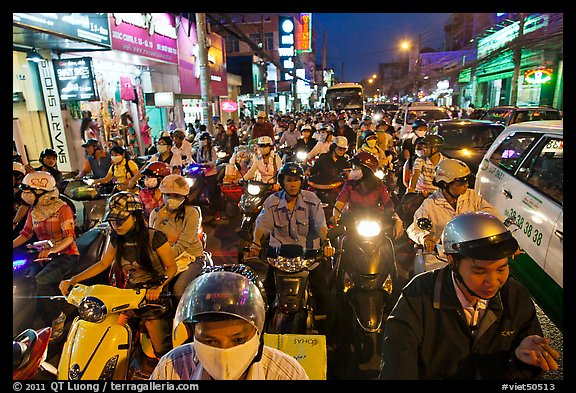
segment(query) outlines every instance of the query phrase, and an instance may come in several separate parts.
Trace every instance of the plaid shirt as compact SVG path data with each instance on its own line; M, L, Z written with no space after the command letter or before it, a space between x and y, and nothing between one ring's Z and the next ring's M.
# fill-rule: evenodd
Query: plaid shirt
M32 216L31 217L32 208L28 213L26 222L20 234L28 239L35 233L38 240L50 240L58 242L69 236L76 238L74 228L75 224L72 210L68 205L64 205L57 211L59 212L45 220L33 225ZM58 254L79 255L79 251L74 240L67 248L59 252Z
M418 191L426 191L433 192L439 188L432 184L433 179L434 181L435 166L428 157L417 157L414 163L413 171L417 170L421 170L420 176L417 180L415 189ZM440 157L438 164L447 157L439 153Z

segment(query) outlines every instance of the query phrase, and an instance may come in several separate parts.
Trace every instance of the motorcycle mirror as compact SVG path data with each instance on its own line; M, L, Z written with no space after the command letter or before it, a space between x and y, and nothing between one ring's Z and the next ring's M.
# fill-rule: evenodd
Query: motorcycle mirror
M417 225L420 229L428 231L432 228L432 223L430 219L426 217L422 217L417 220Z

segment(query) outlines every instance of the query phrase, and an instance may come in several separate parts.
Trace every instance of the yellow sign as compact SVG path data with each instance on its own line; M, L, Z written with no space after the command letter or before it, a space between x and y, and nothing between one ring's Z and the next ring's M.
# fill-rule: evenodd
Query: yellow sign
M326 337L322 335L286 334L272 334L264 333L264 344L270 347L275 348L292 356L303 366L310 380L327 380L327 360Z

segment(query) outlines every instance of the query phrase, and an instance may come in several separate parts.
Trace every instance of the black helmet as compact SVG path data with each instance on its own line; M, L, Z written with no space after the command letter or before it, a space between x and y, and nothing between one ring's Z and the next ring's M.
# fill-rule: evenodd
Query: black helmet
M430 147L435 147L440 148L442 147L444 143L444 139L442 136L429 134L425 136L424 137L423 142L425 146Z
M287 175L299 177L303 182L304 178L304 171L300 164L293 162L289 162L282 165L278 172L277 179L278 177L278 183L283 187L283 181L285 176Z
M82 144L82 147L92 146L97 147L99 146L99 143L97 139L93 138L88 138L84 144Z
M205 131L201 133L199 137L199 140L211 140L212 138L211 134L207 131Z
M418 118L414 120L412 124L412 129L415 130L419 127L422 126L427 127L427 123L425 120Z
M51 148L47 148L43 150L42 150L40 154L40 161L42 161L45 157L50 156L57 157L57 154L55 150Z

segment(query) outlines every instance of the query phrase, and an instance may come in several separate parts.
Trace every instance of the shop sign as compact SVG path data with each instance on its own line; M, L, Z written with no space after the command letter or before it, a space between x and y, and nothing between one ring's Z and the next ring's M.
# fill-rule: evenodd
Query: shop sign
M227 101L222 101L221 105L222 111L227 112L236 112L238 109L238 103L235 101L225 100Z
M281 72L281 81L292 80L293 76L286 71L293 73L295 67L293 59L295 52L294 46L295 38L294 36L295 30L294 18L287 16L278 16L279 40L278 50L280 63L284 69Z
M56 33L72 39L110 48L111 46L108 13L13 13L13 24L29 27L47 32Z
M110 25L113 49L151 58L153 59L175 64L178 63L175 20L173 15L165 13L110 13Z
M60 99L63 101L91 101L98 100L99 98L95 81L92 60L90 57L84 57L80 58L74 58L55 60L53 61Z
M549 84L552 82L553 70L552 68L538 68L536 69L526 70L524 73L524 80L523 85L534 85Z
M154 103L155 107L173 107L174 105L174 93L172 92L156 92L158 93L154 93Z
M58 87L52 63L48 61L41 61L37 63L38 65L39 77L42 90L48 126L52 142L52 146L57 153L57 159L58 167L61 171L66 172L72 171L70 154L68 150L68 144L66 139L64 123L61 110L61 103L58 91Z
M311 52L312 50L311 46L312 38L312 13L300 13L300 27L299 31L298 36L299 47L298 52Z

